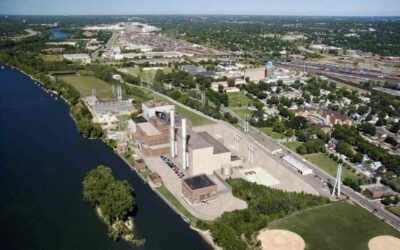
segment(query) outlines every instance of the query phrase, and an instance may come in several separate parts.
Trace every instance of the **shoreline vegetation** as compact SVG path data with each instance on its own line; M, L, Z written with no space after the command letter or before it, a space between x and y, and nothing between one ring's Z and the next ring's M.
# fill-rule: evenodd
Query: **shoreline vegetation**
M83 181L83 196L85 201L95 208L97 214L108 227L108 234L111 239L115 241L122 239L136 245L143 245L146 241L136 239L133 231L134 227L133 219L133 215L135 203L132 193L133 193L133 187L125 180L121 181L115 179L110 168L101 165L96 168L88 172Z

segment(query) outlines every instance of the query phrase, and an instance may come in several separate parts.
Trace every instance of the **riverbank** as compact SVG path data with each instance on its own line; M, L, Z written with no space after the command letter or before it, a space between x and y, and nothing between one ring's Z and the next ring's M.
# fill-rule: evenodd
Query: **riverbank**
M193 239L185 242L187 243L182 243L186 241L183 240L184 239L180 240L181 243L178 243L172 242L171 246L172 245L176 245L174 246L181 245L187 244L186 245L186 246L192 242L196 242L195 244L202 247L202 249L208 249L210 245L209 242L203 241L202 239L203 237L197 231L188 235L188 237ZM17 69L17 71L30 78L29 82L33 85L31 86L35 86L35 85L31 83L37 83L44 87L45 89L46 85L44 83L36 79L30 75L19 69L15 67L11 67L9 64L10 68ZM180 228L181 231L182 227L185 231L186 226L179 226L183 224L187 225L186 223L182 223L186 221L179 219L179 220L174 216L170 216L173 214L168 214L169 218L173 218L173 220L175 220L178 222L176 223ZM70 104L64 97L60 95L60 97L64 99L66 105L64 106L68 106L69 110L71 109L71 105ZM170 228L172 236L173 235L177 234L172 232L175 232L173 231L180 232L176 228L172 229ZM162 198L161 201L157 201L157 203L160 202L165 204L170 207L171 207L170 204L166 203ZM117 158L124 159L123 156L119 155L114 152L113 154L120 156ZM46 94L40 88L36 88L39 90L35 90L42 92L45 96ZM105 157L96 157L98 158L100 162L105 160L100 160ZM101 231L102 227L99 227L95 230L97 231ZM132 178L125 174L123 178ZM138 228L139 234L143 229ZM172 213L174 213L179 214L174 209ZM187 227L189 230L187 231L196 231ZM171 222L172 219L169 219L169 223L174 223L173 221ZM127 161L124 161L126 165L127 163L128 167L129 165ZM197 235L202 237L195 237L192 235ZM150 195L152 196L149 197L153 197L153 199L157 196ZM45 91L47 92L52 91L47 89ZM144 192L140 190L138 191L140 191L138 195L139 196L141 192ZM166 211L167 214L172 212L170 211ZM70 113L69 112L68 116L71 117ZM144 238L148 239L148 236L144 237ZM182 249L178 247L174 249ZM200 239L201 242L200 242L196 239ZM145 207L149 207L147 206L143 206L145 210ZM135 175L140 177L142 177L139 175ZM81 200L81 197L79 197L79 200ZM73 123L76 122L75 119ZM157 193L153 191L152 193ZM143 213L143 210L141 210L142 212L140 213ZM165 241L163 244L164 244L165 247ZM136 218L135 216L135 220L136 222ZM157 245L158 243L154 244ZM75 131L77 130L75 129L74 129ZM131 173L131 171L128 172ZM121 178L121 177L122 176L118 177ZM143 188L144 187L140 188L143 189ZM146 200L146 199L147 198L143 199ZM124 172L126 171L121 171ZM153 201L152 204L154 203ZM156 205L159 206L161 205ZM154 212L154 207L153 210ZM143 225L143 220L142 223ZM156 233L157 234L160 232Z
M222 248L216 244L215 243L210 231L208 229L207 231L201 230L191 225L190 228L195 231L211 246L216 250L223 250L223 248Z

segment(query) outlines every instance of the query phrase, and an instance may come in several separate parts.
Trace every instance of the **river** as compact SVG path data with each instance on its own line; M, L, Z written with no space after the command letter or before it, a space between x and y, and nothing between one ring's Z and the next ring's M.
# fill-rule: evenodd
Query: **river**
M6 65L0 72L0 181L1 185L0 198L0 240L2 249L211 249L211 247L156 195L118 156L101 141L84 139L76 131L74 121L70 118L68 105L61 99L56 100L27 76ZM135 216L135 232L138 238L146 239L144 247L134 247L123 241L113 242L107 237L107 228L95 214L95 210L82 200L82 181L86 173L100 164L110 166L118 179L126 179L134 186L137 209Z

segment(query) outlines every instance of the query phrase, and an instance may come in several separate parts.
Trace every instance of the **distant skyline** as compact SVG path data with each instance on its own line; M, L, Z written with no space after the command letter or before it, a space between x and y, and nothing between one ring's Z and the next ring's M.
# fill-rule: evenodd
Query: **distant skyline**
M200 1L182 0L79 0L0 0L0 14L33 15L89 15L150 14L217 14L226 15L230 14L249 15L302 15L325 16L400 16L400 0L286 0L204 0Z

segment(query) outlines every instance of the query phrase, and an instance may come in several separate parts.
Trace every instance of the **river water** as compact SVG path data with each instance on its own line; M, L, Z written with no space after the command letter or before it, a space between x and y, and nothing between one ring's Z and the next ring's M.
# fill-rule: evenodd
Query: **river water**
M59 98L56 100L38 86L27 76L5 65L0 71L0 182L1 186L0 197L0 249L211 249L203 239L194 231L174 212L137 176L129 168L119 157L100 140L88 140L81 137L76 131L74 121L70 118L67 104ZM100 164L106 165L112 168L113 172L118 179L126 179L134 186L137 211L135 218L135 232L138 238L143 238L147 241L143 247L134 247L123 241L115 243L108 238L106 226L97 218L94 209L84 202L82 196L82 181L86 173Z

